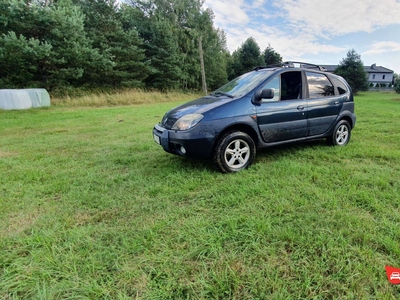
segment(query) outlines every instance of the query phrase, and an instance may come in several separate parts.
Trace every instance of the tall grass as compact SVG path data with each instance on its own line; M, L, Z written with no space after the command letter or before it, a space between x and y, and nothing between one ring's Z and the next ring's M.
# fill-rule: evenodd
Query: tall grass
M152 127L166 111L181 101L111 107L77 108L75 101L70 107L58 105L48 108L23 111L0 111L0 299L396 299L400 297L399 286L390 285L385 273L385 264L400 268L400 132L400 99L396 94L364 93L356 96L357 124L347 147L327 147L324 141L278 147L259 151L254 165L239 174L222 174L208 161L185 159L165 153L152 139Z
M159 103L175 101L181 101L193 98L193 99L202 96L198 93L185 93L173 91L164 92L154 91L146 91L138 89L134 90L125 90L110 92L88 93L83 93L79 96L75 96L71 97L67 95L62 97L59 96L52 99L52 103L54 106L73 107L97 107L106 106L125 105Z

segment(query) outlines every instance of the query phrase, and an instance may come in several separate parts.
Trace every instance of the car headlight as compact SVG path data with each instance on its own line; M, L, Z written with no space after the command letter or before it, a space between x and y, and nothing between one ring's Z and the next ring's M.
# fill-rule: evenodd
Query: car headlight
M178 119L172 127L173 130L187 130L195 126L204 116L201 114L187 114Z

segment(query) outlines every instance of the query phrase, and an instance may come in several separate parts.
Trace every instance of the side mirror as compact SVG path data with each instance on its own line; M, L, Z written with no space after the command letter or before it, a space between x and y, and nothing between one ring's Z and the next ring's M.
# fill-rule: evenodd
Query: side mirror
M264 99L273 99L274 97L274 89L270 89L270 88L268 89L264 89L260 91L259 91L255 94L253 102L255 103L253 104L260 104L263 98Z

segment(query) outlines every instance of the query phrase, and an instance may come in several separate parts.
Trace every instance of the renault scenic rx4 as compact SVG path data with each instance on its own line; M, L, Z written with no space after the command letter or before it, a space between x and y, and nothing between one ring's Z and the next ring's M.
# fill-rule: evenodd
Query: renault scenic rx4
M350 141L351 131L355 125L354 102L352 90L346 81L341 77L325 72L322 67L298 62L286 62L277 67L259 67L229 82L209 95L174 108L167 112L160 123L153 128L153 139L167 152L181 156L203 158L212 158L222 172L236 172L246 168L252 163L256 155L256 149L286 143L326 138L328 145L344 146Z

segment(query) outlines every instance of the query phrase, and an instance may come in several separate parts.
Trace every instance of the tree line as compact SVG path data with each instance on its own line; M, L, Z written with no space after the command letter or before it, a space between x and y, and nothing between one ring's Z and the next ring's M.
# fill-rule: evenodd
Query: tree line
M270 45L262 51L254 38L250 37L236 50L231 54L228 50L224 31L214 26L214 15L212 9L203 9L203 0L127 0L123 3L112 0L0 0L0 88L15 88L42 87L52 92L64 93L76 89L99 89L142 88L162 90L198 90L203 89L213 90L230 80L258 66L278 64L282 62L282 57ZM350 84L355 92L368 89L366 76L360 56L352 49L340 63L336 73L344 77ZM400 90L400 80L397 75L394 83L396 91Z
M203 0L133 0L123 3L112 0L0 0L0 81L0 88L44 87L50 91L80 88L146 88L162 90L199 90L202 86L202 72L211 91L229 80L257 66L281 62L283 58L269 45L262 53L254 38L249 38L237 50L230 54L226 45L226 37L224 31L214 26L214 15L211 9L203 9Z

